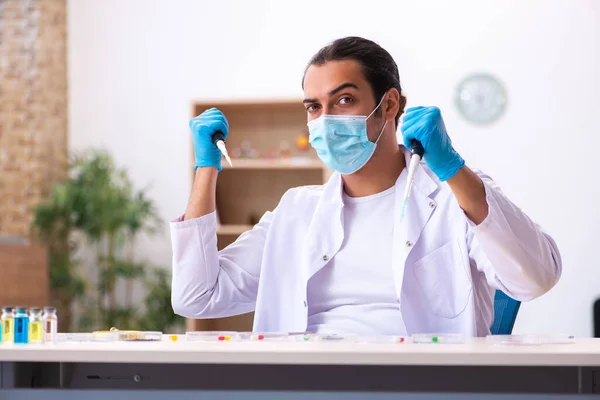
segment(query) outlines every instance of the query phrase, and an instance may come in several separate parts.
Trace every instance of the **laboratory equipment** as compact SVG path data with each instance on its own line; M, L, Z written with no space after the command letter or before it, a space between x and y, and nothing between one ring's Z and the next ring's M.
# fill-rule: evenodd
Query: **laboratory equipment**
M232 165L231 159L230 157L225 146L225 137L222 131L221 132L220 130L215 132L212 136L212 140L215 145L219 149L230 165L231 167Z
M548 335L541 335L540 340L542 344L574 344L575 342L575 337L574 335L564 334L550 334Z
M424 153L424 149L421 143L417 140L412 140L412 153L409 164L408 169L408 173L401 212L401 222L404 218L405 212L412 188L414 184L414 178L416 170L422 158Z
M308 342L354 342L358 341L358 336L353 334L322 334L308 333L293 335L295 341Z
M270 332L263 332L265 333L257 332L241 332L240 335L240 339L244 341L288 341L289 337L288 333Z
M196 331L186 332L186 341L191 342L222 342L239 341L241 338L239 333L234 331L202 331L194 332Z
M331 342L356 342L358 338L358 336L353 334L321 334L321 339L322 341Z
M540 337L537 335L530 335L524 334L522 335L488 335L486 338L486 342L492 345L503 346L537 346L541 344Z
M26 307L17 307L14 319L14 343L19 344L24 344L28 343L28 339L29 327L28 328L29 319L28 312Z
M58 327L58 319L55 307L46 306L48 307L44 307L44 312L42 318L44 337L44 343L54 343L56 340L57 331Z
M444 182L453 177L465 164L464 160L453 147L451 139L447 133L440 109L437 107L411 107L406 110L401 128L405 147L410 148L413 140L417 140L422 144L426 154L424 159L431 171L438 177L440 181Z
M194 153L194 172L200 167L216 167L220 172L222 169L221 162L223 155L222 151L217 144L217 140L213 140L213 135L221 131L223 143L228 134L229 128L228 121L222 112L213 107L205 111L198 116L190 120L189 124L192 137Z
M279 152L279 158L282 159L289 159L292 155L290 143L286 140L282 140L280 141Z
M43 334L42 313L42 309L38 307L30 308L29 325L29 343L40 344L38 343L43 343Z
M461 344L465 342L465 336L462 334L455 334L442 333L438 334L417 334L413 335L413 343L420 344Z
M89 342L93 342L97 341L92 333L57 333L54 337L54 343L68 343Z
M296 138L295 143L296 148L301 151L306 151L310 147L309 138L309 134L308 129L304 129Z
M292 336L292 337L294 341L303 342L321 342L322 340L321 336L317 334L308 333L304 333L302 334L296 334Z
M497 346L537 346L547 344L571 344L575 343L575 337L572 335L564 335L562 334L554 335L521 334L519 335L488 335L486 338L486 343Z
M359 337L358 342L361 343L386 344L396 344L405 343L408 339L402 336L396 336L392 335L390 336L363 336Z
M2 320L3 338L3 343L14 343L14 307L7 306L2 308L2 315L0 318Z
M162 341L162 332L156 331L123 330L118 329L114 327L107 331L97 331L93 332L94 341Z

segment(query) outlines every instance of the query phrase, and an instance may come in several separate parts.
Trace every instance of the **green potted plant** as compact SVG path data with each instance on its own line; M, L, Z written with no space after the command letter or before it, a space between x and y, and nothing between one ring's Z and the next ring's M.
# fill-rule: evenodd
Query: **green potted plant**
M109 154L104 151L89 151L74 157L69 165L69 175L67 180L54 186L48 199L35 209L34 229L40 239L49 247L51 299L61 312L60 329L69 330L76 326L82 330L107 329L114 326L120 329L139 329L166 330L183 324L183 319L174 315L170 305L170 288L168 275L164 268L155 267L135 257L135 245L137 237L143 233L154 234L158 220L153 203L143 190L136 191L125 170L117 168ZM132 295L135 282L146 287L146 298L141 307L135 306ZM96 273L94 279L84 279L81 272L83 265L92 266ZM75 260L74 255L79 248L93 251L94 256ZM72 318L72 305L76 302L83 311L75 324ZM125 301L117 302L117 287L125 290ZM167 292L169 300L165 301Z

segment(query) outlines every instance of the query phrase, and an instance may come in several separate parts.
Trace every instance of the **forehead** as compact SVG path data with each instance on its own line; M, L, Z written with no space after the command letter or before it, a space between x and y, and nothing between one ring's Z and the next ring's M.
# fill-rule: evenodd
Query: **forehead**
M322 65L311 65L307 70L304 80L304 93L306 97L318 97L326 94L333 89L344 83L350 82L356 84L360 90L371 90L365 78L360 64L353 60L342 60L340 61L329 61Z

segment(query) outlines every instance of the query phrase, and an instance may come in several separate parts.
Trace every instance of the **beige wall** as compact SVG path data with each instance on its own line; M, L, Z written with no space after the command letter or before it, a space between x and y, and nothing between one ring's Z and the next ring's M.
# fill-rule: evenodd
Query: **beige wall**
M28 236L32 217L32 209L49 190L51 184L65 175L67 154L67 63L66 0L2 0L0 4L0 53L2 57L0 64L0 236Z

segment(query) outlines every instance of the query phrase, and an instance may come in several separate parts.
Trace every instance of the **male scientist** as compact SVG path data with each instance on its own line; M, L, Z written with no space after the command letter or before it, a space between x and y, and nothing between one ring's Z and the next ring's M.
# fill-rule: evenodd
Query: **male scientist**
M461 333L472 337L489 335L493 317L493 296L497 288L516 300L528 301L544 294L558 282L563 264L554 240L512 203L486 174L471 170L453 147L438 107L418 107L406 109L397 66L390 54L374 42L358 37L346 37L332 42L314 55L306 68L302 83L311 145L326 166L336 171L325 185L294 188L286 191L275 210L265 213L256 226L223 250L217 250L215 192L222 155L210 138L218 129L228 135L227 119L218 109L209 109L190 121L195 157L195 180L186 213L171 222L173 257L172 303L175 313L192 318L218 318L255 311L253 331L274 332L304 332L373 335L411 335L417 333ZM404 218L401 214L413 139L424 147L424 161L418 165ZM398 144L396 132L401 114L404 146Z

